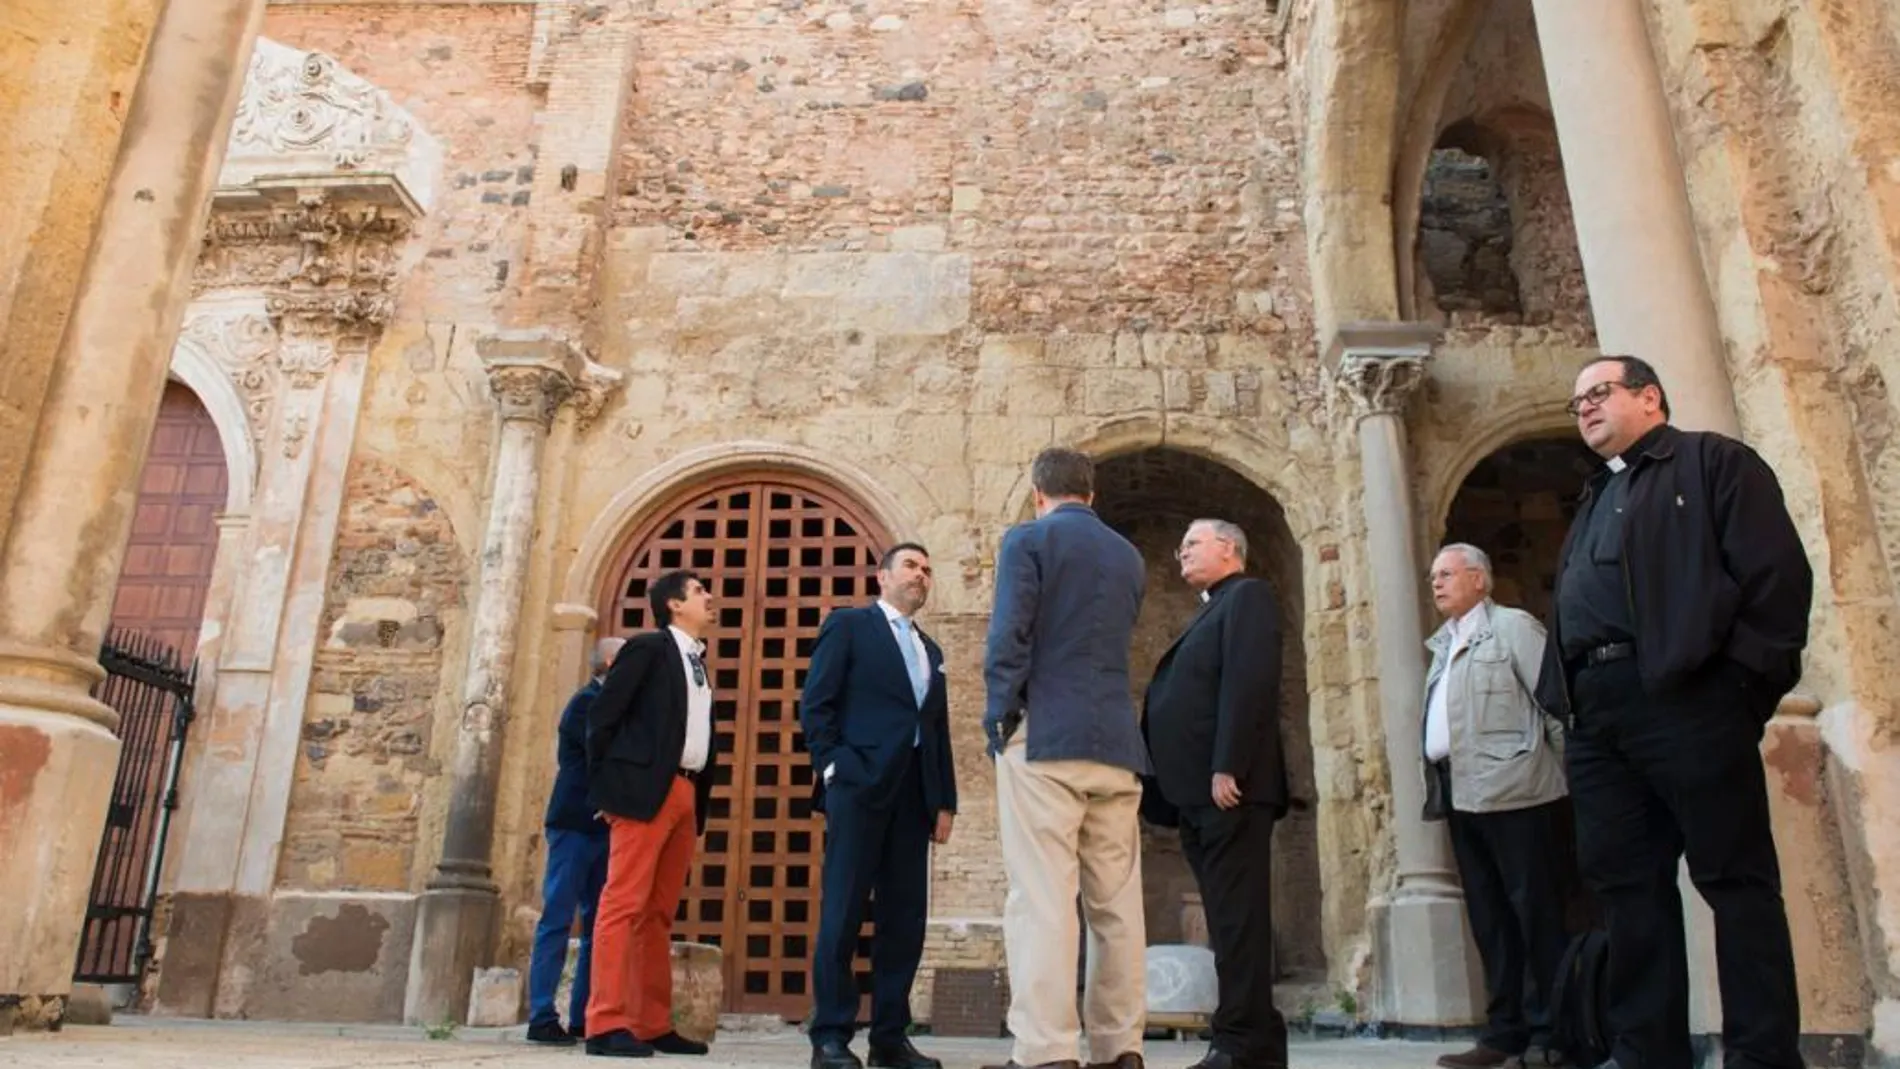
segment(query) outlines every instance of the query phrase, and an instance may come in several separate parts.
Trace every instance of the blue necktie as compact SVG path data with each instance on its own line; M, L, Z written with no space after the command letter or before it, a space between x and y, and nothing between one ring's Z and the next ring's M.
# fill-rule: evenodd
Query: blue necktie
M915 699L920 709L926 695L929 681L926 667L921 662L917 649L917 644L913 641L911 633L911 623L906 618L898 617L894 622L898 635L898 642L912 685Z

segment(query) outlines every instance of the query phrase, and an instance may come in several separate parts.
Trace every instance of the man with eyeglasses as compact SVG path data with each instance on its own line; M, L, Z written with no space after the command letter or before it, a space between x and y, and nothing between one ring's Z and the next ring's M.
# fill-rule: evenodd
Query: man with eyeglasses
M1281 631L1278 605L1268 582L1245 575L1248 540L1240 527L1224 520L1204 519L1191 523L1176 554L1182 578L1201 595L1202 607L1158 662L1144 700L1143 727L1160 793L1177 812L1182 847L1203 897L1215 961L1218 995L1209 1050L1192 1069L1284 1069L1288 1059L1286 1021L1274 1003L1271 849L1274 823L1288 811L1289 791L1280 735Z
M1425 764L1426 820L1445 820L1463 888L1466 912L1483 967L1487 997L1485 1025L1474 1048L1436 1059L1444 1069L1496 1069L1515 1059L1530 1067L1552 1063L1550 1001L1566 942L1562 859L1553 849L1561 800L1565 793L1562 728L1537 705L1531 692L1545 652L1544 629L1525 611L1495 603L1490 557L1474 545L1455 543L1440 549L1429 576L1433 604L1446 621L1426 643L1432 657L1426 680L1422 742Z
M1583 367L1569 405L1585 443L1607 463L1590 481L1562 551L1537 698L1568 723L1567 764L1582 873L1602 903L1608 927L1611 1061L1622 1069L1689 1069L1688 974L1677 869L1686 852L1690 877L1713 911L1726 1063L1732 1069L1793 1069L1800 1066L1798 992L1759 746L1766 721L1800 676L1812 594L1812 571L1772 470L1749 446L1717 434L1670 427L1668 398L1652 366L1632 356L1605 356Z
M653 579L647 590L654 628L628 640L614 661L588 714L586 746L590 803L600 811L610 830L608 869L595 920L590 1000L586 1012L586 1054L615 1057L649 1057L654 1054L705 1055L707 1044L680 1036L672 1027L670 934L698 834L704 831L716 757L712 727L713 687L704 663L705 640L715 622L712 593L689 571L672 571Z

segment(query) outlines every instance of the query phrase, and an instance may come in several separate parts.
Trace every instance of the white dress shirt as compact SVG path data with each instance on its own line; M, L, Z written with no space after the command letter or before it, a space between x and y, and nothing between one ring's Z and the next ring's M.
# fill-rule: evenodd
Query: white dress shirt
M691 771L702 771L707 765L711 750L713 693L709 669L703 682L696 682L691 656L697 654L703 659L705 644L691 637L677 627L668 626L678 648L688 690L686 734L679 767Z
M1433 687L1428 702L1424 744L1425 757L1429 761L1439 761L1450 757L1451 740L1446 693L1452 662L1484 621L1484 607L1481 601L1453 624L1451 644L1446 653L1444 670Z

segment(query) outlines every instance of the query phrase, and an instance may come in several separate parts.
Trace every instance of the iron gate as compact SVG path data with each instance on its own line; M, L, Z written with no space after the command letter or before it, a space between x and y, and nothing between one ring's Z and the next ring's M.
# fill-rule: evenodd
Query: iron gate
M92 884L75 973L76 980L98 983L137 983L151 953L150 926L170 818L177 805L177 786L187 729L193 717L194 666L183 664L177 650L145 635L122 631L109 633L98 657L107 674L92 695L119 713L122 748Z

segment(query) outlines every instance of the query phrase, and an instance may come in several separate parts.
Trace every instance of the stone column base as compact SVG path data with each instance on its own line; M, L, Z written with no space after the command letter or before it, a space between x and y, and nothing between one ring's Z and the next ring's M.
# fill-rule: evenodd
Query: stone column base
M430 888L420 897L402 1017L405 1024L429 1026L461 1023L466 1017L474 969L490 964L499 902L498 893L491 888Z
M0 704L0 918L0 1032L58 1028L73 981L74 965L120 751L120 741L101 724L76 716L8 703Z
M1463 903L1459 896L1439 894L1414 894L1375 899L1368 909L1376 950L1375 988L1370 999L1375 1021L1383 1026L1440 1028L1471 1026L1485 1019L1481 963L1469 936Z

